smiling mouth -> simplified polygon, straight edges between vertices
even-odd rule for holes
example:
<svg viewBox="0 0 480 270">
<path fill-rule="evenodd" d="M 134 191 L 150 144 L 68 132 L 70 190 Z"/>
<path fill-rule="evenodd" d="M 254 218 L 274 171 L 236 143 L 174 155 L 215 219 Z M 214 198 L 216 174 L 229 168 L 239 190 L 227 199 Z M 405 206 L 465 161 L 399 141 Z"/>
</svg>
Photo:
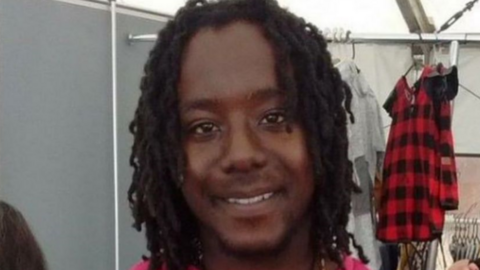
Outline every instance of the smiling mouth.
<svg viewBox="0 0 480 270">
<path fill-rule="evenodd" d="M 230 204 L 241 205 L 251 205 L 255 204 L 271 199 L 275 194 L 274 192 L 271 192 L 263 194 L 257 196 L 246 198 L 229 198 L 225 199 L 226 202 Z"/>
</svg>

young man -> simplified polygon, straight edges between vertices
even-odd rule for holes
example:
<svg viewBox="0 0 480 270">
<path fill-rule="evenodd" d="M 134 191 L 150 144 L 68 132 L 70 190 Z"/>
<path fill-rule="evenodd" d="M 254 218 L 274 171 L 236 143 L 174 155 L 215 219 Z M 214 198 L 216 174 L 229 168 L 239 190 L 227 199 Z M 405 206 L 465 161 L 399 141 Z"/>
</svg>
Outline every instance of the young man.
<svg viewBox="0 0 480 270">
<path fill-rule="evenodd" d="M 131 158 L 134 174 L 129 196 L 137 230 L 145 227 L 150 258 L 133 269 L 155 269 L 258 270 L 366 269 L 361 263 L 349 257 L 349 235 L 346 230 L 353 186 L 351 165 L 347 158 L 347 120 L 344 105 L 346 90 L 326 48 L 326 43 L 315 27 L 281 8 L 272 0 L 227 0 L 211 3 L 190 0 L 162 30 L 146 64 L 141 86 L 142 93 L 131 129 L 135 139 Z"/>
</svg>

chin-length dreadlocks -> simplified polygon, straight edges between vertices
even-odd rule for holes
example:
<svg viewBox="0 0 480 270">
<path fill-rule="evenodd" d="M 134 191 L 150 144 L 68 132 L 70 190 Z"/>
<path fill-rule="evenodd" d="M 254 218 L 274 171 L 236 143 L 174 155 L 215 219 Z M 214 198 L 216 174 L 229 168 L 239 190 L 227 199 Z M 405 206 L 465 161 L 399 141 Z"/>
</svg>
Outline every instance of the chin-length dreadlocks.
<svg viewBox="0 0 480 270">
<path fill-rule="evenodd" d="M 352 164 L 348 161 L 347 118 L 345 107 L 349 113 L 351 92 L 342 81 L 339 73 L 333 66 L 326 42 L 316 27 L 282 8 L 273 0 L 221 0 L 210 3 L 204 0 L 190 0 L 158 34 L 158 39 L 148 58 L 140 86 L 141 94 L 135 115 L 130 127 L 134 140 L 130 162 L 134 169 L 133 179 L 128 195 L 137 230 L 146 229 L 147 247 L 150 252 L 150 270 L 156 269 L 165 263 L 169 270 L 184 270 L 189 265 L 201 266 L 198 238 L 198 226 L 178 187 L 183 154 L 181 140 L 177 89 L 183 53 L 192 36 L 204 27 L 221 28 L 233 22 L 244 21 L 252 23 L 260 27 L 274 49 L 276 63 L 275 67 L 279 86 L 287 92 L 287 99 L 292 110 L 306 131 L 309 153 L 314 168 L 315 190 L 312 204 L 313 214 L 311 238 L 312 247 L 318 255 L 332 260 L 342 267 L 342 255 L 350 254 L 349 239 L 354 237 L 346 231 L 352 192 L 354 188 L 352 180 Z M 361 258 L 366 261 L 361 248 L 354 243 Z"/>
</svg>

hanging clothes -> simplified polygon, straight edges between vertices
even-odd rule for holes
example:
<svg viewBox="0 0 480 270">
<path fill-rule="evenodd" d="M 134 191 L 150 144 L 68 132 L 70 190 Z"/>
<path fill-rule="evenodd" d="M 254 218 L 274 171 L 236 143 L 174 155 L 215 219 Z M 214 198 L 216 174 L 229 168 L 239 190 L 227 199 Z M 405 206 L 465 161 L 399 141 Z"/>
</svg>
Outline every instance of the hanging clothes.
<svg viewBox="0 0 480 270">
<path fill-rule="evenodd" d="M 451 102 L 458 93 L 458 72 L 456 67 L 447 70 L 440 63 L 436 68 L 429 76 L 426 82 L 426 88 L 429 92 L 429 96 L 431 96 L 434 102 L 434 109 L 437 116 L 436 122 L 440 133 L 439 150 L 439 156 L 440 162 L 437 162 L 440 172 L 439 176 L 441 180 L 440 193 L 440 205 L 445 210 L 456 210 L 459 204 L 458 193 L 458 181 L 457 177 L 453 137 L 451 128 L 452 118 L 452 109 Z"/>
<path fill-rule="evenodd" d="M 454 222 L 453 227 L 454 233 L 449 240 L 448 246 L 448 250 L 454 262 L 461 260 L 477 260 L 477 258 L 480 263 L 480 219 L 476 218 L 463 217 L 459 215 L 454 217 Z"/>
<path fill-rule="evenodd" d="M 359 70 L 354 62 L 350 60 L 344 60 L 336 65 L 343 79 L 351 89 L 352 93 L 351 110 L 355 119 L 354 123 L 348 123 L 349 154 L 349 158 L 353 165 L 354 179 L 357 185 L 362 190 L 361 194 L 352 194 L 352 211 L 350 214 L 348 229 L 355 237 L 357 243 L 361 245 L 369 261 L 368 265 L 370 269 L 381 269 L 381 258 L 379 244 L 375 237 L 375 218 L 373 212 L 372 198 L 373 190 L 373 182 L 376 173 L 379 169 L 383 160 L 383 154 L 385 150 L 385 142 L 380 112 L 380 108 L 374 93 Z"/>
<path fill-rule="evenodd" d="M 399 247 L 397 244 L 389 244 L 381 243 L 380 248 L 381 257 L 382 261 L 382 266 L 380 270 L 396 270 L 398 265 L 399 265 L 399 256 L 400 252 Z"/>
<path fill-rule="evenodd" d="M 355 63 L 351 60 L 344 60 L 339 63 L 336 66 L 340 73 L 344 82 L 351 88 L 352 94 L 351 109 L 355 118 L 355 123 L 348 122 L 349 150 L 349 159 L 353 162 L 358 158 L 364 156 L 368 166 L 368 173 L 371 179 L 372 185 L 376 174 L 382 167 L 385 148 L 385 137 L 379 105 L 376 96 L 363 75 L 359 70 Z"/>
<path fill-rule="evenodd" d="M 394 90 L 385 103 L 384 107 L 393 119 L 388 140 L 384 164 L 382 194 L 380 204 L 377 238 L 385 242 L 396 242 L 429 241 L 440 236 L 443 230 L 445 210 L 452 210 L 458 208 L 458 195 L 453 142 L 451 131 L 451 108 L 449 99 L 453 99 L 458 89 L 458 76 L 456 67 L 450 70 L 445 70 L 442 66 L 425 68 L 420 79 L 413 88 L 409 86 L 405 77 L 401 78 L 396 85 Z"/>
</svg>

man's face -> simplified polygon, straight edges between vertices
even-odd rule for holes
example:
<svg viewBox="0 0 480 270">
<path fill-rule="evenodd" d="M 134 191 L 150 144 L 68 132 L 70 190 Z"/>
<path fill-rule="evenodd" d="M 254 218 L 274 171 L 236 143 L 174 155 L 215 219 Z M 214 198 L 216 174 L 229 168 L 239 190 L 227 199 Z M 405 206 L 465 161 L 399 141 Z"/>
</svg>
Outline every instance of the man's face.
<svg viewBox="0 0 480 270">
<path fill-rule="evenodd" d="M 310 205 L 314 188 L 311 165 L 307 150 L 305 134 L 299 122 L 286 123 L 285 95 L 279 90 L 275 72 L 274 50 L 257 26 L 244 22 L 236 22 L 219 29 L 207 28 L 199 31 L 186 47 L 182 64 L 179 86 L 180 112 L 183 129 L 183 146 L 186 158 L 185 182 L 182 188 L 184 196 L 190 208 L 199 221 L 201 238 L 204 245 L 235 253 L 244 254 L 279 251 L 307 231 L 310 225 Z"/>
</svg>

